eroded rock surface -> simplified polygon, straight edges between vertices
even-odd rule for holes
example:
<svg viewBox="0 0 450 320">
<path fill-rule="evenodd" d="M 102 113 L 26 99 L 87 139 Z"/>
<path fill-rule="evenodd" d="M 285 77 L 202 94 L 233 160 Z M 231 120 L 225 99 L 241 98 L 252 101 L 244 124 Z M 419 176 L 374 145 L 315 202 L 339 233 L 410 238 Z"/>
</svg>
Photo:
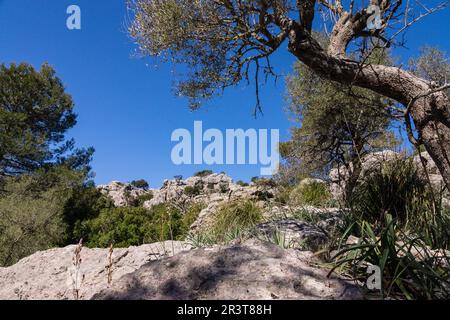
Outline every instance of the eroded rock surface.
<svg viewBox="0 0 450 320">
<path fill-rule="evenodd" d="M 313 267 L 308 263 L 313 259 L 312 252 L 303 252 L 291 249 L 286 250 L 272 244 L 253 239 L 241 244 L 236 244 L 225 247 L 218 246 L 208 249 L 196 249 L 157 261 L 153 261 L 143 266 L 138 270 L 121 278 L 110 287 L 95 295 L 92 299 L 234 299 L 361 299 L 361 293 L 359 289 L 350 283 L 338 278 L 327 278 L 327 270 Z"/>
<path fill-rule="evenodd" d="M 36 253 L 7 268 L 0 268 L 0 299 L 31 299 L 35 300 L 46 299 L 74 299 L 73 286 L 71 281 L 72 259 L 76 246 L 70 246 L 63 248 L 53 249 Z M 113 283 L 126 274 L 134 272 L 150 261 L 173 255 L 191 248 L 188 244 L 181 242 L 168 242 L 144 245 L 137 247 L 131 247 L 124 249 L 114 249 L 112 256 L 113 260 L 112 277 Z M 108 274 L 107 270 L 109 249 L 95 249 L 83 248 L 81 252 L 82 261 L 80 270 L 84 278 L 80 287 L 80 294 L 82 299 L 89 299 L 96 293 L 108 286 Z"/>
<path fill-rule="evenodd" d="M 140 197 L 148 194 L 152 194 L 153 190 L 143 190 L 145 189 L 135 187 L 130 184 L 114 181 L 109 184 L 105 185 L 100 185 L 97 187 L 100 192 L 105 195 L 110 197 L 114 203 L 115 207 L 122 207 L 129 206 L 132 201 Z"/>
<path fill-rule="evenodd" d="M 82 249 L 82 271 L 84 279 L 80 288 L 81 299 L 360 299 L 362 296 L 359 288 L 348 282 L 337 277 L 327 278 L 328 270 L 312 267 L 310 263 L 314 258 L 312 252 L 286 249 L 254 239 L 241 243 L 194 250 L 182 242 L 168 242 L 114 250 L 113 262 L 112 284 L 108 284 L 107 269 L 108 249 Z M 38 252 L 9 268 L 0 268 L 0 299 L 74 299 L 73 290 L 69 283 L 74 245 L 69 247 Z"/>
</svg>

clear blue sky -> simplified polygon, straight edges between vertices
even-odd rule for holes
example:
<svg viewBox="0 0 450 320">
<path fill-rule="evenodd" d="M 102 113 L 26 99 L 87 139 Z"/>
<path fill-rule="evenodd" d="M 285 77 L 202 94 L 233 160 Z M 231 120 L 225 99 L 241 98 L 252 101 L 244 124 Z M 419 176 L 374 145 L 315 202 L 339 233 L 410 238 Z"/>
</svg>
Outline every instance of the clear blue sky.
<svg viewBox="0 0 450 320">
<path fill-rule="evenodd" d="M 69 132 L 76 140 L 78 146 L 93 146 L 96 150 L 93 163 L 97 183 L 106 183 L 112 180 L 128 181 L 144 177 L 154 187 L 159 187 L 164 179 L 180 174 L 186 177 L 201 169 L 212 169 L 216 171 L 225 171 L 235 179 L 249 180 L 253 176 L 259 175 L 259 166 L 217 166 L 210 168 L 203 166 L 174 166 L 169 155 L 174 144 L 170 140 L 172 131 L 178 128 L 192 128 L 194 120 L 202 120 L 205 128 L 273 128 L 280 129 L 282 139 L 288 139 L 290 124 L 283 109 L 285 89 L 282 79 L 276 85 L 271 81 L 262 90 L 264 116 L 252 117 L 255 102 L 253 86 L 243 86 L 227 91 L 223 97 L 214 100 L 210 107 L 194 112 L 189 111 L 186 100 L 173 95 L 172 65 L 162 65 L 156 68 L 152 59 L 135 58 L 134 53 L 136 48 L 127 35 L 125 26 L 126 14 L 125 0 L 0 0 L 0 63 L 27 62 L 38 68 L 45 61 L 52 65 L 74 99 L 78 116 L 78 125 Z M 406 57 L 417 54 L 417 49 L 423 45 L 436 45 L 449 52 L 449 29 L 450 13 L 448 9 L 428 18 L 410 30 L 407 36 L 407 47 L 394 51 L 404 62 Z M 66 8 L 72 4 L 80 5 L 82 12 L 82 30 L 69 31 L 66 27 Z M 284 52 L 277 55 L 273 63 L 281 75 L 289 72 L 294 59 Z"/>
</svg>

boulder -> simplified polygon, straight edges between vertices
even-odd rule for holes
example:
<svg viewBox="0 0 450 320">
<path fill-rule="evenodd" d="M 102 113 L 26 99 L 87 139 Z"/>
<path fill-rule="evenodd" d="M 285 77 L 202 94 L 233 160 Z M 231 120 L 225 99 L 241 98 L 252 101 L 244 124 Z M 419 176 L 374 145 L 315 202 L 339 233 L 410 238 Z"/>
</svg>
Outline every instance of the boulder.
<svg viewBox="0 0 450 320">
<path fill-rule="evenodd" d="M 440 174 L 438 169 L 435 163 L 432 159 L 430 155 L 426 151 L 413 157 L 413 163 L 417 166 L 418 170 L 423 174 L 425 179 L 429 179 L 431 184 L 436 192 L 437 195 L 441 195 L 442 197 L 443 204 L 450 207 L 450 191 L 446 189 L 446 186 L 443 178 Z"/>
<path fill-rule="evenodd" d="M 258 225 L 256 229 L 258 234 L 262 235 L 266 239 L 273 239 L 281 237 L 286 247 L 310 250 L 315 251 L 328 241 L 331 235 L 335 232 L 336 228 L 344 225 L 344 214 L 343 210 L 336 208 L 318 208 L 310 206 L 294 207 L 285 206 L 281 207 L 275 206 L 271 208 L 270 213 L 266 213 L 265 215 L 268 222 Z M 306 212 L 309 218 L 305 219 L 297 214 L 301 211 Z"/>
<path fill-rule="evenodd" d="M 64 248 L 60 248 L 39 252 L 21 260 L 16 264 L 7 268 L 0 268 L 0 300 L 42 300 L 61 300 L 74 299 L 73 286 L 71 279 L 73 267 L 72 260 L 76 246 L 69 246 Z M 112 259 L 112 282 L 116 281 L 126 274 L 134 272 L 150 261 L 173 255 L 185 250 L 190 250 L 191 246 L 183 242 L 165 242 L 113 250 Z M 81 252 L 82 259 L 80 273 L 84 279 L 80 287 L 81 299 L 89 299 L 101 290 L 108 287 L 108 276 L 107 267 L 109 263 L 109 249 L 95 249 L 83 248 Z"/>
<path fill-rule="evenodd" d="M 291 249 L 285 250 L 275 245 L 253 239 L 240 244 L 235 244 L 224 247 L 217 246 L 212 248 L 196 249 L 156 261 L 151 261 L 134 272 L 124 276 L 109 287 L 94 295 L 93 299 L 108 299 L 120 300 L 124 299 L 139 300 L 149 299 L 180 300 L 219 299 L 232 300 L 263 299 L 362 299 L 362 294 L 360 289 L 349 282 L 336 276 L 327 277 L 328 270 L 313 267 L 310 263 L 314 258 L 312 252 L 302 252 Z"/>
<path fill-rule="evenodd" d="M 328 240 L 328 235 L 320 228 L 310 223 L 291 219 L 282 219 L 261 224 L 256 227 L 256 233 L 266 239 L 271 240 L 278 238 L 279 243 L 282 247 L 302 249 L 316 251 Z"/>
<path fill-rule="evenodd" d="M 299 186 L 303 187 L 304 186 L 308 186 L 316 183 L 319 184 L 327 184 L 326 181 L 325 181 L 321 179 L 311 178 L 306 178 L 302 180 L 301 180 L 299 184 Z"/>
<path fill-rule="evenodd" d="M 361 159 L 362 165 L 361 177 L 376 166 L 383 162 L 393 160 L 401 156 L 401 154 L 390 150 L 383 150 L 385 151 L 376 152 L 369 154 L 365 156 Z M 345 186 L 345 181 L 347 181 L 349 174 L 347 168 L 341 166 L 341 167 L 331 169 L 329 174 L 330 182 L 331 180 L 330 190 L 332 194 L 334 199 L 341 200 L 344 194 Z"/>
</svg>

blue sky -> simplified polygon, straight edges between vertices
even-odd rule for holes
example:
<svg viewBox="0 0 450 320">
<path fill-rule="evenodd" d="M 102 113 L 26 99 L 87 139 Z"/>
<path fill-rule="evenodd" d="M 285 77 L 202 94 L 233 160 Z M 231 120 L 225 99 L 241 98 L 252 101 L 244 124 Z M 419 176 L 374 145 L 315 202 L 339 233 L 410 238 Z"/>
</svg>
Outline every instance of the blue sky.
<svg viewBox="0 0 450 320">
<path fill-rule="evenodd" d="M 214 166 L 173 166 L 170 156 L 174 144 L 170 140 L 172 131 L 178 128 L 192 129 L 194 120 L 202 120 L 204 128 L 251 128 L 280 129 L 282 140 L 289 138 L 289 124 L 284 108 L 285 87 L 282 79 L 276 84 L 270 82 L 261 89 L 264 114 L 255 119 L 252 114 L 255 103 L 254 87 L 245 85 L 226 91 L 224 96 L 216 99 L 206 108 L 193 112 L 189 110 L 185 99 L 173 96 L 173 67 L 169 65 L 154 66 L 154 60 L 138 58 L 134 55 L 136 47 L 126 33 L 125 21 L 127 16 L 125 0 L 0 0 L 0 63 L 27 62 L 39 68 L 45 61 L 52 65 L 74 99 L 79 124 L 69 132 L 76 140 L 78 146 L 93 146 L 96 150 L 93 165 L 97 183 L 106 183 L 113 180 L 128 181 L 144 177 L 154 187 L 160 186 L 163 180 L 178 175 L 189 176 L 202 169 L 225 171 L 235 179 L 249 180 L 253 176 L 259 175 L 260 167 L 252 165 Z M 409 56 L 416 55 L 419 47 L 425 45 L 436 45 L 449 52 L 449 29 L 450 13 L 448 9 L 428 18 L 412 28 L 407 35 L 407 47 L 393 51 L 403 62 Z M 66 27 L 66 8 L 72 4 L 80 5 L 82 12 L 82 29 L 70 31 Z M 295 59 L 284 51 L 275 56 L 273 63 L 280 74 L 288 74 Z"/>
</svg>

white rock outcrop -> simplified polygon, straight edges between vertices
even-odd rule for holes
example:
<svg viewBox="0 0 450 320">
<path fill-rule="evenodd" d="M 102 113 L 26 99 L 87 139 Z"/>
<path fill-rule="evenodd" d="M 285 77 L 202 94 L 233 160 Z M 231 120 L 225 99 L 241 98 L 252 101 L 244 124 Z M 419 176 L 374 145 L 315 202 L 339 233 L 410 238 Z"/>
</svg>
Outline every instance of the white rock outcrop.
<svg viewBox="0 0 450 320">
<path fill-rule="evenodd" d="M 112 282 L 108 285 L 108 249 L 91 249 L 83 248 L 81 252 L 81 270 L 83 281 L 79 287 L 80 299 L 318 299 L 362 299 L 360 288 L 336 276 L 327 278 L 328 270 L 314 267 L 310 263 L 314 258 L 312 252 L 284 249 L 272 244 L 253 239 L 242 243 L 198 249 L 193 249 L 184 242 L 166 242 L 114 250 L 113 257 Z M 70 283 L 70 270 L 72 266 L 72 256 L 76 246 L 65 247 L 36 253 L 7 268 L 0 268 L 0 299 L 13 300 L 61 300 L 74 299 L 73 289 Z"/>
<path fill-rule="evenodd" d="M 61 300 L 74 299 L 73 286 L 71 279 L 73 264 L 72 260 L 76 246 L 72 245 L 67 247 L 38 252 L 21 260 L 13 266 L 5 268 L 0 268 L 0 300 L 42 300 Z M 165 242 L 144 245 L 137 247 L 131 247 L 124 249 L 113 249 L 112 281 L 114 282 L 126 274 L 134 272 L 150 261 L 173 255 L 185 250 L 190 250 L 191 246 L 183 242 L 169 241 Z M 82 279 L 80 290 L 81 299 L 89 299 L 95 294 L 108 287 L 108 276 L 107 267 L 109 263 L 109 249 L 95 249 L 83 248 L 81 252 L 82 259 L 80 273 Z"/>
<path fill-rule="evenodd" d="M 423 174 L 425 179 L 429 178 L 431 183 L 436 191 L 436 194 L 442 194 L 442 199 L 444 205 L 450 206 L 450 191 L 446 189 L 446 186 L 443 178 L 440 174 L 438 169 L 435 163 L 432 159 L 430 155 L 425 151 L 420 154 L 418 154 L 413 158 L 413 162 L 417 167 L 419 171 Z"/>
<path fill-rule="evenodd" d="M 360 175 L 362 178 L 365 174 L 376 166 L 383 162 L 393 160 L 401 156 L 399 153 L 389 150 L 386 150 L 378 152 L 372 153 L 365 156 L 361 159 L 362 166 Z M 329 176 L 331 182 L 330 186 L 330 190 L 334 199 L 341 200 L 344 194 L 345 186 L 345 181 L 347 181 L 349 174 L 348 170 L 344 167 L 340 167 L 331 169 Z"/>
<path fill-rule="evenodd" d="M 222 173 L 218 174 L 212 174 L 201 177 L 194 176 L 184 180 L 180 179 L 166 180 L 160 190 L 153 190 L 153 198 L 143 204 L 145 208 L 150 208 L 165 203 L 173 203 L 179 206 L 195 203 L 201 203 L 206 206 L 200 213 L 198 218 L 191 228 L 193 232 L 198 231 L 200 227 L 206 226 L 221 204 L 239 199 L 248 199 L 255 200 L 261 207 L 264 212 L 276 194 L 276 190 L 268 186 L 252 184 L 248 186 L 242 186 L 232 182 L 232 178 Z"/>
<path fill-rule="evenodd" d="M 291 249 L 286 250 L 272 244 L 253 239 L 240 244 L 202 249 L 196 249 L 157 261 L 153 261 L 143 266 L 137 271 L 127 275 L 114 282 L 112 286 L 95 295 L 92 299 L 178 299 L 186 300 L 211 299 L 239 300 L 254 299 L 361 299 L 362 295 L 360 289 L 349 282 L 335 276 L 327 277 L 328 270 L 313 267 L 310 263 L 314 259 L 312 252 L 302 252 Z"/>
<path fill-rule="evenodd" d="M 153 190 L 146 190 L 132 186 L 131 184 L 119 182 L 118 181 L 114 181 L 109 184 L 105 185 L 100 185 L 96 188 L 103 194 L 110 197 L 114 203 L 115 207 L 120 207 L 129 206 L 132 201 L 138 198 L 143 195 L 152 194 Z"/>
</svg>

